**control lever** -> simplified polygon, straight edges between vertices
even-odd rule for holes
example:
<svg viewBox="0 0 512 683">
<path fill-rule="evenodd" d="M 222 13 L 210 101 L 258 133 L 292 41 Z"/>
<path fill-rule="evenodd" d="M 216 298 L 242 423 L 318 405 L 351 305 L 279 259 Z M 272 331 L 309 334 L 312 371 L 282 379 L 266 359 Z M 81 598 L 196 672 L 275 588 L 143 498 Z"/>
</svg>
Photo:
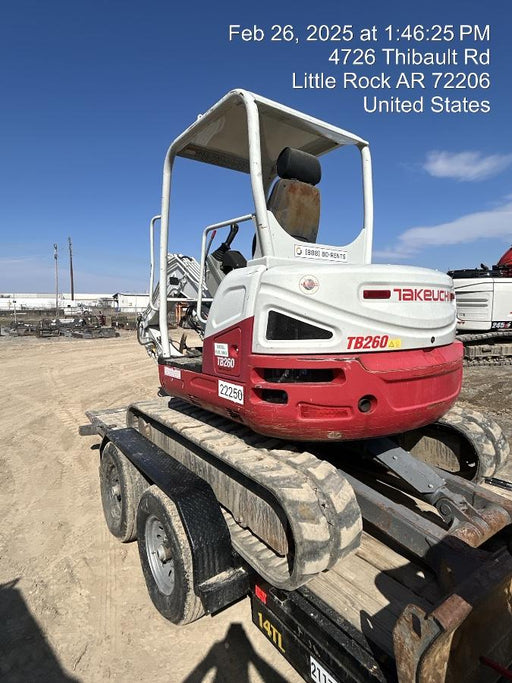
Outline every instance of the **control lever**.
<svg viewBox="0 0 512 683">
<path fill-rule="evenodd" d="M 239 228 L 238 224 L 234 223 L 230 226 L 230 231 L 227 238 L 223 244 L 227 246 L 229 248 L 231 245 L 238 232 Z"/>
<path fill-rule="evenodd" d="M 238 224 L 234 223 L 230 226 L 230 231 L 225 241 L 210 255 L 218 261 L 222 263 L 223 256 L 230 248 L 231 244 L 236 236 L 238 232 L 239 228 Z"/>
</svg>

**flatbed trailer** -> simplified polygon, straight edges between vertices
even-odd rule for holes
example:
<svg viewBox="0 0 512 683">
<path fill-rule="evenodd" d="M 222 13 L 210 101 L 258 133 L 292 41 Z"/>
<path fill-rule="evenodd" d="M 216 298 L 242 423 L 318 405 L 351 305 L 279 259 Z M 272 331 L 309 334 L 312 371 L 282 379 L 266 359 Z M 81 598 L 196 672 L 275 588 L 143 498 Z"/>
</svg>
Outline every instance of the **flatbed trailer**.
<svg viewBox="0 0 512 683">
<path fill-rule="evenodd" d="M 143 527 L 137 519 L 139 551 L 149 593 L 158 609 L 174 623 L 185 623 L 205 613 L 211 614 L 250 594 L 253 623 L 308 682 L 337 683 L 344 681 L 387 681 L 433 683 L 444 681 L 496 681 L 508 675 L 506 667 L 512 663 L 512 557 L 510 553 L 512 502 L 479 486 L 443 472 L 443 484 L 480 512 L 476 518 L 463 511 L 454 529 L 446 531 L 434 518 L 435 509 L 411 494 L 392 487 L 393 472 L 382 478 L 380 490 L 368 487 L 358 470 L 343 473 L 355 491 L 365 525 L 359 549 L 297 588 L 288 591 L 265 580 L 238 551 L 240 529 L 218 500 L 210 484 L 168 452 L 132 416 L 166 406 L 170 399 L 165 398 L 115 409 L 87 412 L 90 424 L 80 427 L 81 435 L 100 435 L 102 462 L 115 453 L 123 460 L 123 478 L 109 479 L 103 466 L 102 494 L 104 510 L 117 510 L 117 505 L 144 508 L 144 499 L 153 489 L 176 509 L 174 536 L 181 538 L 180 545 L 171 547 L 171 553 L 189 556 L 189 562 L 179 558 L 180 571 L 174 575 L 171 592 L 177 590 L 174 581 L 186 582 L 188 617 L 159 601 L 144 550 Z M 137 484 L 126 490 L 125 472 L 136 472 Z M 420 478 L 427 470 L 410 470 L 410 479 Z M 121 540 L 131 540 L 134 536 L 124 530 Z M 154 555 L 163 552 L 162 546 L 153 546 Z M 391 457 L 400 460 L 400 448 Z M 162 427 L 168 437 L 172 430 Z"/>
</svg>

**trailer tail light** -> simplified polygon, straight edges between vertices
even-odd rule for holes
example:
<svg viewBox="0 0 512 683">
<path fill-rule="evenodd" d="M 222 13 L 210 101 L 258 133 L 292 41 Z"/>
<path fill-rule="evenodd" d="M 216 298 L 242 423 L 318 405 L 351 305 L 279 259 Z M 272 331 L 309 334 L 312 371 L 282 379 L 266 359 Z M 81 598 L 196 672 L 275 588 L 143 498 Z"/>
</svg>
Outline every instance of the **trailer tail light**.
<svg viewBox="0 0 512 683">
<path fill-rule="evenodd" d="M 382 300 L 391 298 L 391 290 L 387 289 L 377 289 L 373 290 L 363 290 L 363 299 L 368 300 Z"/>
<path fill-rule="evenodd" d="M 266 604 L 267 600 L 267 594 L 260 586 L 256 584 L 254 590 L 255 596 L 264 604 Z"/>
</svg>

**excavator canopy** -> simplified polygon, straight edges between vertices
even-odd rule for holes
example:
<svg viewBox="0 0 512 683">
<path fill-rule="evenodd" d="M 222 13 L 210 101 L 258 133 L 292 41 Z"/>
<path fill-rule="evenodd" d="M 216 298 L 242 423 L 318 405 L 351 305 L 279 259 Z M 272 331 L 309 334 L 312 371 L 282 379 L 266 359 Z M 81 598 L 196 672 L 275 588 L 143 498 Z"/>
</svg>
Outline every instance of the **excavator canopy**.
<svg viewBox="0 0 512 683">
<path fill-rule="evenodd" d="M 250 172 L 250 161 L 249 152 L 251 141 L 251 132 L 248 122 L 251 108 L 256 104 L 259 120 L 262 168 L 268 172 L 273 166 L 281 150 L 287 146 L 319 156 L 339 146 L 348 145 L 367 146 L 367 142 L 357 136 L 342 129 L 250 92 L 242 90 L 232 90 L 214 106 L 196 120 L 173 144 L 176 155 L 248 173 Z"/>
</svg>

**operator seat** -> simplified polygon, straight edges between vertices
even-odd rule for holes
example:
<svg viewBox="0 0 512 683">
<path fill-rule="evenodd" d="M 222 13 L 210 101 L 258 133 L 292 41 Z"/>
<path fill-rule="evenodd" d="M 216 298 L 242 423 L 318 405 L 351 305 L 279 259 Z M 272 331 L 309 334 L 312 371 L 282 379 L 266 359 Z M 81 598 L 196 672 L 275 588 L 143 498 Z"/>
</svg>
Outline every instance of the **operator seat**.
<svg viewBox="0 0 512 683">
<path fill-rule="evenodd" d="M 277 173 L 279 177 L 272 190 L 268 200 L 267 206 L 283 229 L 293 237 L 306 242 L 316 242 L 319 227 L 320 211 L 320 192 L 316 186 L 321 180 L 321 168 L 319 160 L 313 155 L 297 149 L 286 147 L 280 153 L 276 163 Z"/>
</svg>

